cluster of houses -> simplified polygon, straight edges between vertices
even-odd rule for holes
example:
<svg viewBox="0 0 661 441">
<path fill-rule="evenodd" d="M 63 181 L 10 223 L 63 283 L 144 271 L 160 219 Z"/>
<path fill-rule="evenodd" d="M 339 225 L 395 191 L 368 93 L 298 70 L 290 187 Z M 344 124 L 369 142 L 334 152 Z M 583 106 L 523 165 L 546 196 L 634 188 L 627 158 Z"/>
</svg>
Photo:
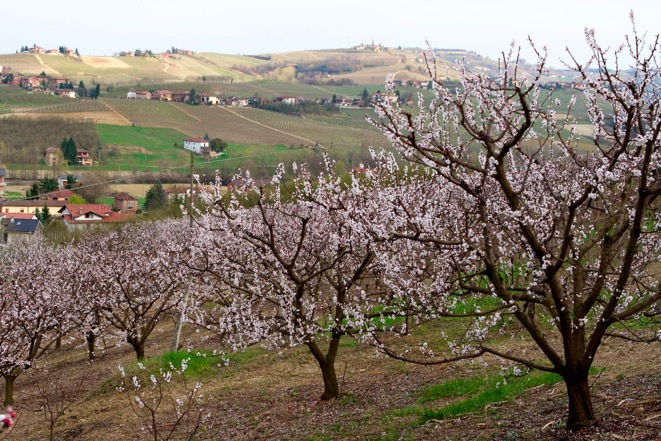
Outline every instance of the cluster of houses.
<svg viewBox="0 0 661 441">
<path fill-rule="evenodd" d="M 6 84 L 10 86 L 20 87 L 31 92 L 37 92 L 56 95 L 71 98 L 76 98 L 76 91 L 72 88 L 60 86 L 67 85 L 71 85 L 70 80 L 66 78 L 55 78 L 43 75 L 33 76 L 27 76 L 15 75 L 4 71 L 2 66 L 0 66 L 0 83 Z"/>
<path fill-rule="evenodd" d="M 74 193 L 71 189 L 61 189 L 41 195 L 38 199 L 12 200 L 0 199 L 0 242 L 9 243 L 16 241 L 28 240 L 35 234 L 42 230 L 43 226 L 37 215 L 42 209 L 47 208 L 52 219 L 61 219 L 68 230 L 87 228 L 104 224 L 111 224 L 122 223 L 134 218 L 138 208 L 138 199 L 126 193 L 117 193 L 114 198 L 112 207 L 105 204 L 72 204 L 68 201 Z"/>
<path fill-rule="evenodd" d="M 46 207 L 52 219 L 61 220 L 69 231 L 122 223 L 135 219 L 139 205 L 138 199 L 125 192 L 115 193 L 112 206 L 104 204 L 73 204 L 68 201 L 75 193 L 71 190 L 62 188 L 42 195 L 37 199 L 7 200 L 0 197 L 0 243 L 9 243 L 29 240 L 45 228 L 37 215 Z M 178 199 L 183 200 L 189 192 L 189 186 L 164 186 L 168 203 Z"/>
<path fill-rule="evenodd" d="M 126 99 L 141 100 L 149 100 L 175 102 L 192 104 L 225 106 L 238 107 L 244 107 L 253 106 L 259 103 L 267 102 L 265 99 L 253 97 L 249 98 L 243 98 L 234 96 L 228 97 L 222 97 L 205 93 L 196 93 L 191 101 L 191 92 L 175 92 L 165 89 L 150 91 L 137 91 L 131 88 L 127 93 Z M 302 100 L 302 97 L 294 97 L 298 100 Z"/>
<path fill-rule="evenodd" d="M 48 147 L 44 153 L 44 161 L 48 166 L 53 167 L 57 167 L 64 164 L 65 160 L 61 149 L 56 147 Z M 83 166 L 94 166 L 94 160 L 89 151 L 78 147 L 76 155 L 76 164 Z"/>
<path fill-rule="evenodd" d="M 64 47 L 56 49 L 46 49 L 42 47 L 35 44 L 31 47 L 27 48 L 27 52 L 34 54 L 59 55 L 57 56 L 78 56 L 75 50 Z"/>
</svg>

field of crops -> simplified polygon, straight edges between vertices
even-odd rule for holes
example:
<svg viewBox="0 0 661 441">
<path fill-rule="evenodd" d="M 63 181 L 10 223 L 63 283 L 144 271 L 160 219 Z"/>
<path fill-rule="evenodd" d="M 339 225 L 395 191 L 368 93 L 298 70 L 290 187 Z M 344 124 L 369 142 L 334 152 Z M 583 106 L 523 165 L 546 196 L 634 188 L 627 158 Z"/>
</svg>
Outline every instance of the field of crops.
<svg viewBox="0 0 661 441">
<path fill-rule="evenodd" d="M 30 93 L 27 91 L 18 87 L 2 85 L 0 88 L 0 104 L 6 108 L 25 108 L 42 106 L 47 105 L 55 105 L 63 103 L 71 99 L 53 95 L 38 93 Z"/>
<path fill-rule="evenodd" d="M 172 127 L 190 134 L 190 132 L 182 129 L 187 123 L 196 122 L 195 118 L 181 111 L 176 107 L 168 102 L 160 101 L 129 100 L 125 99 L 117 99 L 115 100 L 106 100 L 109 106 L 129 120 L 139 126 L 160 127 Z"/>
<path fill-rule="evenodd" d="M 297 117 L 250 108 L 246 108 L 237 110 L 241 115 L 264 124 L 313 141 L 324 146 L 333 146 L 359 147 L 364 143 L 374 144 L 380 142 L 384 139 L 377 131 L 366 124 L 358 121 L 359 127 L 352 124 L 355 120 L 349 116 L 343 118 L 327 117 Z"/>
<path fill-rule="evenodd" d="M 68 101 L 55 104 L 33 108 L 24 112 L 29 113 L 56 114 L 75 113 L 102 112 L 106 112 L 110 109 L 101 102 L 97 100 L 86 99 L 84 100 L 72 100 L 69 98 L 64 98 Z"/>
<path fill-rule="evenodd" d="M 186 135 L 173 129 L 145 127 L 117 126 L 97 124 L 97 129 L 103 146 L 102 155 L 105 165 L 100 167 L 110 170 L 125 171 L 137 170 L 144 171 L 153 171 L 186 164 L 190 154 L 181 147 Z"/>
</svg>

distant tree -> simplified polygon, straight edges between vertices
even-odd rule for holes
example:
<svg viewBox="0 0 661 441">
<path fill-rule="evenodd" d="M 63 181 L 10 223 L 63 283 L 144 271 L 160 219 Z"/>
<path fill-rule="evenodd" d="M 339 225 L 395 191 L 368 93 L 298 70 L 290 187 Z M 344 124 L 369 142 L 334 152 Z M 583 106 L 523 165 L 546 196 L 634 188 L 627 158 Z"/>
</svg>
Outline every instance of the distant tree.
<svg viewBox="0 0 661 441">
<path fill-rule="evenodd" d="M 203 138 L 208 141 L 210 140 L 210 138 L 208 134 L 209 133 L 205 133 Z"/>
<path fill-rule="evenodd" d="M 64 184 L 64 188 L 68 189 L 72 189 L 74 185 L 75 185 L 77 181 L 77 177 L 75 175 L 71 174 L 67 174 L 66 178 L 66 182 Z"/>
<path fill-rule="evenodd" d="M 365 104 L 369 103 L 369 99 L 370 95 L 366 88 L 365 87 L 361 95 L 361 99 Z"/>
<path fill-rule="evenodd" d="M 165 207 L 167 203 L 167 197 L 164 189 L 161 183 L 159 181 L 153 185 L 149 189 L 146 194 L 145 205 L 146 210 L 154 210 Z"/>
<path fill-rule="evenodd" d="M 56 179 L 55 178 L 45 177 L 39 181 L 39 189 L 40 193 L 46 193 L 50 192 L 55 191 L 58 189 L 58 183 Z"/>
<path fill-rule="evenodd" d="M 197 95 L 195 89 L 193 88 L 191 88 L 189 96 L 189 104 L 196 104 L 197 99 Z"/>
<path fill-rule="evenodd" d="M 143 51 L 140 49 L 136 49 L 134 53 L 135 56 L 138 57 L 144 56 L 143 55 Z"/>
<path fill-rule="evenodd" d="M 38 220 L 45 226 L 49 225 L 52 220 L 52 216 L 51 215 L 48 207 L 44 206 L 41 210 L 37 208 L 34 213 Z"/>
<path fill-rule="evenodd" d="M 39 196 L 39 184 L 35 182 L 27 191 L 26 189 L 26 198 L 31 199 L 31 198 L 35 198 Z"/>
<path fill-rule="evenodd" d="M 221 152 L 225 150 L 228 146 L 227 142 L 226 142 L 219 138 L 215 138 L 211 140 L 210 139 L 209 144 L 210 148 L 215 152 Z"/>
<path fill-rule="evenodd" d="M 77 149 L 74 141 L 71 136 L 67 141 L 66 137 L 61 144 L 61 148 L 64 157 L 69 165 L 75 165 L 76 163 Z"/>
<path fill-rule="evenodd" d="M 76 47 L 75 52 L 76 56 L 80 56 L 78 49 Z"/>
<path fill-rule="evenodd" d="M 42 71 L 39 75 L 40 76 L 44 76 L 44 77 L 48 75 L 44 72 L 46 71 Z"/>
<path fill-rule="evenodd" d="M 15 76 L 11 73 L 7 75 L 2 82 L 5 84 L 9 84 L 13 81 L 14 77 Z"/>
<path fill-rule="evenodd" d="M 77 194 L 74 194 L 69 197 L 68 203 L 73 204 L 86 204 L 88 203 L 85 198 Z"/>
<path fill-rule="evenodd" d="M 77 90 L 77 94 L 82 97 L 87 96 L 87 90 L 84 84 L 83 80 L 80 80 Z"/>
</svg>

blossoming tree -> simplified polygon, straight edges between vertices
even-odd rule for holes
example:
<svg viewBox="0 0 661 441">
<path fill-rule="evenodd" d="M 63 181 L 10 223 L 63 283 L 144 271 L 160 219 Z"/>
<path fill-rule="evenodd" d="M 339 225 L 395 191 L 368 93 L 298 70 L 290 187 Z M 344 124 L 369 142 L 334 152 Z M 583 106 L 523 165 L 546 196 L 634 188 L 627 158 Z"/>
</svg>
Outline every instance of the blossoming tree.
<svg viewBox="0 0 661 441">
<path fill-rule="evenodd" d="M 215 208 L 199 220 L 200 230 L 193 260 L 207 274 L 212 274 L 218 284 L 213 297 L 216 309 L 205 308 L 205 327 L 211 327 L 236 349 L 264 341 L 275 347 L 306 345 L 318 363 L 323 377 L 324 389 L 321 399 L 336 398 L 340 392 L 335 367 L 341 337 L 359 329 L 347 312 L 366 303 L 365 291 L 360 288 L 373 256 L 368 241 L 354 232 L 353 223 L 346 208 L 351 202 L 340 188 L 340 181 L 332 173 L 321 176 L 317 186 L 305 171 L 299 172 L 293 183 L 282 183 L 284 172 L 282 168 L 274 179 L 273 189 L 260 188 L 249 178 L 226 199 L 219 186 L 214 194 L 207 194 L 207 202 Z M 246 208 L 250 200 L 254 200 L 253 207 Z"/>
<path fill-rule="evenodd" d="M 573 59 L 573 69 L 584 90 L 587 113 L 594 129 L 589 143 L 581 143 L 572 122 L 575 100 L 564 104 L 541 86 L 547 56 L 540 50 L 535 73 L 525 79 L 515 50 L 502 57 L 498 78 L 490 78 L 460 65 L 461 85 L 455 90 L 444 85 L 435 74 L 433 59 L 428 66 L 434 94 L 430 103 L 420 98 L 415 114 L 395 104 L 379 103 L 375 122 L 405 158 L 434 172 L 425 182 L 429 189 L 412 191 L 409 196 L 429 195 L 416 204 L 392 202 L 390 212 L 396 215 L 389 238 L 425 252 L 425 263 L 418 272 L 404 271 L 404 266 L 391 257 L 391 270 L 400 274 L 389 279 L 394 289 L 406 288 L 429 301 L 423 305 L 428 314 L 473 316 L 471 327 L 462 340 L 450 342 L 450 353 L 425 362 L 446 362 L 489 353 L 531 368 L 560 374 L 566 384 L 568 400 L 568 427 L 577 428 L 595 420 L 588 379 L 590 367 L 606 335 L 651 342 L 660 338 L 658 321 L 639 328 L 627 325 L 633 319 L 656 316 L 661 313 L 658 267 L 661 232 L 658 197 L 661 192 L 661 105 L 658 36 L 649 45 L 635 32 L 613 53 L 599 47 L 593 31 L 585 31 L 593 56 L 584 64 Z M 534 351 L 505 350 L 489 340 L 490 330 L 503 327 L 509 318 L 516 319 L 538 349 Z M 381 346 L 392 355 L 402 358 L 413 357 Z M 431 264 L 438 271 L 423 271 Z M 380 252 L 388 259 L 387 248 Z"/>
<path fill-rule="evenodd" d="M 189 236 L 190 230 L 187 223 L 179 220 L 128 224 L 120 229 L 109 231 L 98 235 L 81 246 L 89 264 L 92 289 L 97 292 L 99 301 L 94 308 L 118 333 L 120 337 L 132 346 L 138 359 L 145 358 L 145 343 L 158 324 L 166 317 L 176 311 L 182 296 L 187 274 L 186 262 L 189 254 Z"/>
<path fill-rule="evenodd" d="M 80 312 L 72 301 L 75 291 L 68 285 L 67 277 L 77 264 L 68 259 L 66 247 L 61 254 L 43 242 L 39 236 L 27 243 L 17 243 L 3 247 L 0 256 L 0 307 L 2 311 L 0 315 L 0 374 L 5 378 L 5 389 L 4 406 L 13 405 L 14 382 L 19 375 L 27 369 L 53 345 L 58 337 L 64 335 L 73 328 L 77 316 Z"/>
</svg>

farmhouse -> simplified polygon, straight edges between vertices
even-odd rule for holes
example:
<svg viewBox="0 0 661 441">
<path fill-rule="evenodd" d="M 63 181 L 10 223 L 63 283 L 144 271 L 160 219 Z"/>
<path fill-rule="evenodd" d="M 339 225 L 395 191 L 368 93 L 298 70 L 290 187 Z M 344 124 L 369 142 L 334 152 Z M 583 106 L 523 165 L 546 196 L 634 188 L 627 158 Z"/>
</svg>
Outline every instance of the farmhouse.
<svg viewBox="0 0 661 441">
<path fill-rule="evenodd" d="M 72 98 L 76 98 L 76 94 L 75 90 L 69 89 L 56 89 L 55 92 L 56 95 L 61 96 Z"/>
<path fill-rule="evenodd" d="M 0 203 L 0 210 L 3 215 L 17 213 L 34 213 L 36 209 L 41 209 L 46 206 L 52 214 L 56 212 L 66 205 L 66 202 L 62 201 L 40 200 L 7 200 Z"/>
<path fill-rule="evenodd" d="M 38 219 L 24 219 L 9 217 L 11 218 L 4 218 L 0 221 L 1 241 L 8 244 L 19 242 L 29 241 L 36 233 L 42 229 L 42 225 Z"/>
<path fill-rule="evenodd" d="M 120 192 L 114 195 L 113 202 L 113 209 L 121 213 L 130 214 L 136 214 L 138 207 L 138 201 L 136 198 L 125 192 Z"/>
<path fill-rule="evenodd" d="M 152 95 L 151 99 L 156 100 L 171 101 L 173 93 L 171 91 L 167 90 L 163 89 L 165 90 L 159 90 L 154 92 Z"/>
<path fill-rule="evenodd" d="M 127 99 L 136 99 L 136 92 L 132 89 L 130 89 L 127 93 Z"/>
<path fill-rule="evenodd" d="M 93 159 L 88 151 L 84 149 L 77 149 L 77 151 L 76 160 L 77 164 L 84 166 L 92 166 L 93 164 Z"/>
<path fill-rule="evenodd" d="M 50 147 L 45 150 L 44 156 L 44 160 L 47 165 L 52 167 L 60 165 L 63 160 L 63 156 L 62 152 L 60 148 Z"/>
<path fill-rule="evenodd" d="M 126 222 L 129 218 L 127 215 L 113 211 L 110 206 L 103 204 L 67 204 L 58 211 L 68 229 L 79 229 L 106 224 L 121 223 Z"/>
<path fill-rule="evenodd" d="M 184 103 L 188 103 L 190 100 L 190 93 L 188 92 L 176 92 L 171 94 L 171 97 L 172 101 Z"/>
<path fill-rule="evenodd" d="M 68 189 L 60 189 L 55 191 L 43 194 L 38 197 L 42 200 L 55 201 L 61 201 L 68 202 L 69 198 L 75 193 Z"/>
<path fill-rule="evenodd" d="M 135 92 L 135 99 L 142 100 L 151 100 L 152 96 L 152 94 L 148 91 L 138 91 L 140 92 Z"/>
<path fill-rule="evenodd" d="M 208 155 L 210 151 L 209 141 L 202 138 L 189 138 L 184 141 L 184 148 L 195 153 L 199 155 Z"/>
<path fill-rule="evenodd" d="M 371 105 L 372 104 L 373 105 L 377 103 L 383 102 L 396 103 L 399 99 L 397 95 L 393 93 L 374 93 L 372 97 Z"/>
<path fill-rule="evenodd" d="M 300 97 L 290 96 L 280 96 L 276 98 L 276 101 L 281 102 L 284 104 L 293 105 L 295 105 L 304 100 Z"/>
</svg>

